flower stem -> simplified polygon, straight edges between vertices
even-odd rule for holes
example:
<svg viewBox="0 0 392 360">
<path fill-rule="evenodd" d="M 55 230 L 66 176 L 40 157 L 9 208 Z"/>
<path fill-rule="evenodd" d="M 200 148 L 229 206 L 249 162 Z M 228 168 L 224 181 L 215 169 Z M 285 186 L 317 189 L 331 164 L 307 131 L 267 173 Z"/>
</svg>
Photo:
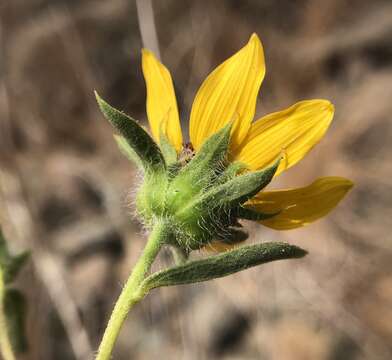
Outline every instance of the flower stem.
<svg viewBox="0 0 392 360">
<path fill-rule="evenodd" d="M 0 351 L 4 360 L 15 360 L 15 356 L 12 348 L 7 327 L 6 315 L 4 309 L 5 288 L 4 283 L 3 273 L 0 268 Z"/>
<path fill-rule="evenodd" d="M 159 222 L 153 229 L 143 252 L 136 264 L 121 293 L 116 303 L 99 347 L 96 360 L 106 360 L 110 359 L 113 348 L 122 326 L 131 308 L 142 299 L 147 294 L 139 286 L 143 280 L 147 272 L 150 268 L 160 249 L 164 240 L 167 235 L 165 224 Z"/>
</svg>

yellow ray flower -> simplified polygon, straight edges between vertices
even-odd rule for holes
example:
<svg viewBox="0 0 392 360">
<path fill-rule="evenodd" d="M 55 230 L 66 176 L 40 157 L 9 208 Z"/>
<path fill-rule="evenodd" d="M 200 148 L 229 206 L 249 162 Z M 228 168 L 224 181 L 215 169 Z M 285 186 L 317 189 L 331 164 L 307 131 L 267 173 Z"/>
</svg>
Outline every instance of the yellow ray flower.
<svg viewBox="0 0 392 360">
<path fill-rule="evenodd" d="M 143 48 L 142 53 L 142 67 L 147 89 L 147 114 L 153 137 L 159 144 L 160 140 L 160 131 L 162 127 L 161 125 L 166 119 L 165 134 L 176 150 L 180 153 L 183 143 L 176 98 L 170 73 L 165 66 L 158 61 L 152 52 Z"/>
<path fill-rule="evenodd" d="M 279 174 L 284 170 L 292 166 L 302 159 L 311 149 L 315 145 L 322 139 L 332 120 L 334 109 L 333 105 L 329 102 L 325 100 L 310 100 L 299 102 L 285 110 L 270 114 L 254 122 L 251 127 L 246 138 L 240 146 L 235 149 L 233 156 L 236 159 L 248 165 L 250 169 L 255 170 L 261 169 L 272 164 L 280 153 L 284 152 L 285 157 L 274 176 Z"/>
<path fill-rule="evenodd" d="M 215 69 L 207 78 L 203 83 L 196 95 L 192 108 L 190 119 L 190 139 L 194 148 L 198 150 L 204 141 L 220 129 L 229 122 L 234 120 L 231 142 L 233 146 L 239 145 L 243 141 L 247 134 L 255 113 L 256 101 L 260 86 L 265 74 L 265 66 L 263 50 L 261 43 L 257 35 L 253 34 L 246 46 Z"/>
<path fill-rule="evenodd" d="M 301 101 L 285 110 L 268 115 L 252 123 L 259 89 L 265 74 L 265 65 L 262 45 L 257 35 L 253 34 L 245 46 L 215 69 L 202 84 L 195 97 L 190 116 L 190 143 L 184 144 L 172 78 L 166 67 L 148 50 L 142 51 L 142 67 L 147 89 L 147 113 L 153 137 L 133 118 L 111 106 L 95 92 L 98 104 L 105 117 L 120 134 L 116 138 L 122 152 L 135 163 L 143 174 L 143 181 L 137 190 L 135 202 L 136 212 L 146 229 L 150 230 L 149 239 L 116 304 L 99 348 L 97 360 L 109 359 L 116 339 L 129 309 L 154 288 L 205 281 L 229 275 L 247 268 L 276 260 L 302 258 L 308 252 L 293 245 L 274 242 L 241 247 L 227 252 L 248 238 L 240 223 L 241 219 L 253 220 L 274 229 L 283 230 L 303 226 L 325 215 L 335 207 L 353 185 L 349 180 L 336 177 L 325 177 L 304 188 L 262 192 L 276 175 L 300 161 L 323 137 L 332 120 L 334 109 L 332 104 L 325 100 Z M 174 252 L 175 266 L 147 275 L 162 246 L 169 246 Z M 189 260 L 190 252 L 202 249 L 225 253 L 196 260 Z"/>
<path fill-rule="evenodd" d="M 245 205 L 250 208 L 263 213 L 274 213 L 278 212 L 278 214 L 272 218 L 259 221 L 264 225 L 277 230 L 286 230 L 301 227 L 318 219 L 324 216 L 332 210 L 352 187 L 353 183 L 349 180 L 339 177 L 324 177 L 318 179 L 308 186 L 301 188 L 260 192 Z"/>
<path fill-rule="evenodd" d="M 265 72 L 265 65 L 263 47 L 257 35 L 253 34 L 245 46 L 215 69 L 205 80 L 197 93 L 191 110 L 189 135 L 191 143 L 183 150 L 189 157 L 189 149 L 198 151 L 204 142 L 230 122 L 233 122 L 230 141 L 230 161 L 244 163 L 249 171 L 256 171 L 270 166 L 280 154 L 284 153 L 284 159 L 279 166 L 275 176 L 299 162 L 324 136 L 333 118 L 334 107 L 329 101 L 320 99 L 301 101 L 284 110 L 267 115 L 252 123 L 258 94 Z M 263 225 L 279 230 L 291 229 L 306 225 L 325 215 L 334 208 L 352 186 L 352 181 L 336 177 L 325 177 L 304 188 L 265 192 L 261 192 L 247 203 L 247 207 L 262 213 L 280 213 L 269 219 L 260 221 Z M 177 152 L 181 152 L 183 138 L 179 121 L 176 99 L 170 73 L 154 56 L 151 52 L 143 50 L 143 71 L 147 88 L 147 112 L 153 136 L 159 142 L 160 125 L 164 122 L 165 134 Z M 231 246 L 216 243 L 216 248 L 226 249 Z"/>
</svg>

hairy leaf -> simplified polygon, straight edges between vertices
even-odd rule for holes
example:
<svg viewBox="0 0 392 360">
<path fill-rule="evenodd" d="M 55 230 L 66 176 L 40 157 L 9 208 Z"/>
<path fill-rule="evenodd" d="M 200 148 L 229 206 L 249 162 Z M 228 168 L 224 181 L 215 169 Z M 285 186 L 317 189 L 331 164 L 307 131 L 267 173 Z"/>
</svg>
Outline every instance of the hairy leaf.
<svg viewBox="0 0 392 360">
<path fill-rule="evenodd" d="M 146 278 L 140 287 L 145 291 L 159 287 L 193 283 L 205 281 L 226 276 L 249 268 L 261 264 L 277 260 L 296 258 L 300 258 L 306 255 L 306 251 L 296 246 L 283 243 L 266 243 L 242 247 L 217 255 L 208 257 L 204 259 L 189 262 L 183 265 L 170 268 L 153 274 Z"/>
</svg>

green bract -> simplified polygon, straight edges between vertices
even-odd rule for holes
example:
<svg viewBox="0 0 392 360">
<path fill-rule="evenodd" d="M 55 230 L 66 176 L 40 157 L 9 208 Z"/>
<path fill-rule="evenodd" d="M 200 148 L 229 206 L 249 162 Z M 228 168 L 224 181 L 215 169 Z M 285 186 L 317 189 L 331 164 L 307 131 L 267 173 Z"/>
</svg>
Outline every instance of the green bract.
<svg viewBox="0 0 392 360">
<path fill-rule="evenodd" d="M 179 155 L 162 133 L 159 148 L 144 129 L 128 116 L 110 106 L 96 94 L 99 105 L 104 115 L 120 134 L 116 139 L 122 151 L 144 171 L 144 181 L 137 193 L 136 202 L 137 212 L 147 227 L 151 228 L 157 223 L 165 223 L 168 234 L 166 242 L 180 248 L 185 252 L 201 248 L 214 240 L 218 240 L 230 244 L 245 240 L 247 236 L 240 228 L 238 218 L 257 220 L 266 218 L 276 214 L 260 214 L 242 206 L 246 202 L 266 186 L 272 179 L 279 165 L 279 160 L 269 167 L 260 171 L 246 172 L 243 163 L 230 163 L 228 159 L 229 143 L 232 124 L 228 124 L 205 141 L 195 156 L 190 152 Z"/>
</svg>

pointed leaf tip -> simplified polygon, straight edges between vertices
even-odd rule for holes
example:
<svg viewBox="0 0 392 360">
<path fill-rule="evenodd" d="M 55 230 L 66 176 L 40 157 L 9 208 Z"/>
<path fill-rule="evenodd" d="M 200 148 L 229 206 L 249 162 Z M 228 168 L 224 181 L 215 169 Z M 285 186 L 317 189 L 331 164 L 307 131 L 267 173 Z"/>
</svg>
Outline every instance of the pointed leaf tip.
<svg viewBox="0 0 392 360">
<path fill-rule="evenodd" d="M 207 139 L 202 145 L 200 149 L 192 160 L 189 164 L 189 167 L 202 167 L 207 170 L 215 169 L 220 162 L 226 157 L 230 140 L 230 135 L 233 124 L 233 122 L 229 122 L 218 131 Z"/>
<path fill-rule="evenodd" d="M 165 163 L 161 152 L 158 146 L 144 129 L 133 119 L 124 113 L 114 108 L 102 99 L 96 91 L 94 91 L 100 109 L 105 117 L 111 124 L 122 136 L 139 159 L 145 170 L 150 170 L 165 169 Z"/>
</svg>

